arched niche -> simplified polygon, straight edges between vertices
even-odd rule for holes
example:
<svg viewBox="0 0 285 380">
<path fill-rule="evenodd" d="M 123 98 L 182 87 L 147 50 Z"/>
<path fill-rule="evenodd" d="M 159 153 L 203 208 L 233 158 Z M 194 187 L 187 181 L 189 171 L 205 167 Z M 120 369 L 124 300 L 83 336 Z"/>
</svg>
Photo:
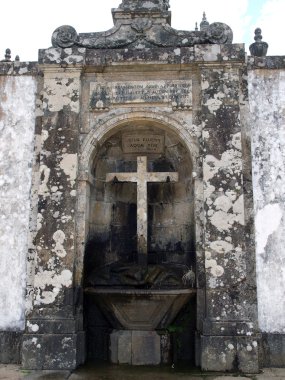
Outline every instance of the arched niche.
<svg viewBox="0 0 285 380">
<path fill-rule="evenodd" d="M 146 155 L 148 162 L 148 171 L 178 171 L 179 179 L 178 183 L 156 183 L 148 185 L 149 245 L 149 262 L 153 264 L 176 264 L 181 270 L 181 276 L 189 266 L 194 270 L 201 265 L 201 261 L 195 258 L 202 255 L 198 252 L 201 246 L 200 194 L 201 186 L 197 137 L 190 132 L 189 126 L 180 124 L 177 119 L 156 113 L 132 112 L 98 123 L 84 140 L 80 158 L 78 217 L 77 277 L 80 282 L 83 259 L 83 250 L 85 246 L 84 283 L 92 271 L 118 261 L 135 262 L 136 238 L 136 183 L 106 183 L 106 173 L 111 172 L 135 172 L 137 168 L 137 156 Z M 107 359 L 109 333 L 113 330 L 98 308 L 85 297 L 85 320 L 88 339 L 88 358 Z M 123 148 L 123 135 L 163 135 L 164 147 L 163 152 L 126 152 Z M 187 319 L 187 326 L 181 337 L 184 358 L 193 362 L 196 321 L 196 306 L 194 298 L 182 316 L 183 320 Z M 105 351 L 102 347 L 107 347 Z"/>
<path fill-rule="evenodd" d="M 186 145 L 174 132 L 158 124 L 148 121 L 135 121 L 120 126 L 107 136 L 97 149 L 91 168 L 91 173 L 94 179 L 90 192 L 88 240 L 86 249 L 85 264 L 85 280 L 97 268 L 103 268 L 118 263 L 125 265 L 137 263 L 137 187 L 136 183 L 114 181 L 107 184 L 106 179 L 108 173 L 137 172 L 137 156 L 147 156 L 147 166 L 148 172 L 178 172 L 178 182 L 174 183 L 165 182 L 149 183 L 147 192 L 148 206 L 148 245 L 147 249 L 148 265 L 167 265 L 180 267 L 181 276 L 191 267 L 195 269 L 195 214 L 193 168 L 193 163 Z M 141 144 L 144 139 L 146 144 Z"/>
</svg>

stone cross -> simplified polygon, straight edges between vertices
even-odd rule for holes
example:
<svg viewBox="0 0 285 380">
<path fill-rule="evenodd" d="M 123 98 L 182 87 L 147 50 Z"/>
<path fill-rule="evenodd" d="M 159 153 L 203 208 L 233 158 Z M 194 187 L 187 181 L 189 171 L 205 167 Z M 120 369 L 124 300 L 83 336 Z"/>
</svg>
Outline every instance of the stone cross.
<svg viewBox="0 0 285 380">
<path fill-rule="evenodd" d="M 106 177 L 107 182 L 115 181 L 122 182 L 133 182 L 137 183 L 137 241 L 138 263 L 142 265 L 147 265 L 147 243 L 148 239 L 147 232 L 148 215 L 147 212 L 148 208 L 147 195 L 147 183 L 152 182 L 178 182 L 178 172 L 147 172 L 147 157 L 143 156 L 139 156 L 137 159 L 137 172 L 113 173 L 108 173 Z"/>
</svg>

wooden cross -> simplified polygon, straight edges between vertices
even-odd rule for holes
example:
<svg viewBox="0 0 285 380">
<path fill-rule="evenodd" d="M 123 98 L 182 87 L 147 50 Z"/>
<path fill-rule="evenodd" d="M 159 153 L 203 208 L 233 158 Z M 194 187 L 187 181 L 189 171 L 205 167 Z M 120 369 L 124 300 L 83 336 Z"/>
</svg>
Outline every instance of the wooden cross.
<svg viewBox="0 0 285 380">
<path fill-rule="evenodd" d="M 139 156 L 137 159 L 137 172 L 121 173 L 108 173 L 106 177 L 107 182 L 115 181 L 122 182 L 132 182 L 137 183 L 137 241 L 138 261 L 140 265 L 147 265 L 147 255 L 148 239 L 147 232 L 148 216 L 147 187 L 147 183 L 152 182 L 178 182 L 178 172 L 147 172 L 147 157 L 143 156 Z"/>
</svg>

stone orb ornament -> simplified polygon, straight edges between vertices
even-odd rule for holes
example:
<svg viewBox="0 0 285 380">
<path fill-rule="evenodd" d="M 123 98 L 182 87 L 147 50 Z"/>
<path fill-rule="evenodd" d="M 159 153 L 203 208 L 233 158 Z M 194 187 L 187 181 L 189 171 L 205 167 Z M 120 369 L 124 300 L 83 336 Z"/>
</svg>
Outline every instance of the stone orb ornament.
<svg viewBox="0 0 285 380">
<path fill-rule="evenodd" d="M 207 37 L 210 43 L 217 44 L 231 44 L 233 39 L 233 33 L 231 28 L 226 24 L 218 22 L 217 22 L 210 24 L 206 31 Z"/>
<path fill-rule="evenodd" d="M 76 43 L 78 36 L 76 30 L 72 26 L 66 25 L 64 25 L 59 27 L 53 32 L 52 37 L 52 46 L 54 47 L 67 48 L 71 47 Z"/>
</svg>

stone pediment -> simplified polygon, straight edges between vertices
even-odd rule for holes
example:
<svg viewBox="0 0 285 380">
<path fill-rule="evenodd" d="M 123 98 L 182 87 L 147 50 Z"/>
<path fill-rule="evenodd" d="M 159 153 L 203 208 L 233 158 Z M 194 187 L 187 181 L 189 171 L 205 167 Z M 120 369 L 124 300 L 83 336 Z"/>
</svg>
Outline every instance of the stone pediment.
<svg viewBox="0 0 285 380">
<path fill-rule="evenodd" d="M 114 23 L 114 27 L 108 31 L 91 33 L 82 33 L 78 34 L 72 26 L 65 25 L 60 27 L 55 30 L 52 36 L 52 43 L 53 47 L 67 48 L 74 46 L 92 49 L 104 49 L 129 48 L 139 49 L 155 47 L 191 47 L 197 44 L 228 44 L 232 43 L 233 35 L 231 28 L 227 25 L 223 23 L 217 22 L 210 24 L 200 30 L 190 31 L 182 31 L 172 28 L 170 24 L 171 14 L 168 10 L 170 3 L 166 0 L 152 0 L 148 1 L 140 0 L 124 0 L 117 9 L 112 9 Z"/>
</svg>

